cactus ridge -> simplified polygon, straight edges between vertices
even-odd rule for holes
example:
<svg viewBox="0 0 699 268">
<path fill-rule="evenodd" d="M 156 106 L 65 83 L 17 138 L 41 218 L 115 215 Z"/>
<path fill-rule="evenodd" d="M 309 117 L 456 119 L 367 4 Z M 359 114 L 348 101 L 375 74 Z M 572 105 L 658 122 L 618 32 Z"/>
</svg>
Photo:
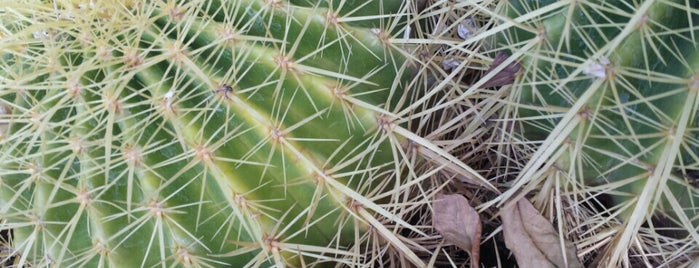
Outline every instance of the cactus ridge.
<svg viewBox="0 0 699 268">
<path fill-rule="evenodd" d="M 408 179 L 415 186 L 427 178 L 413 171 L 404 146 L 409 139 L 418 139 L 396 122 L 404 122 L 405 104 L 420 93 L 406 90 L 417 69 L 408 52 L 392 42 L 392 36 L 402 32 L 408 7 L 403 1 L 326 1 L 231 1 L 131 2 L 107 1 L 91 4 L 6 3 L 0 10 L 3 23 L 0 103 L 1 107 L 0 199 L 2 203 L 0 230 L 13 230 L 13 248 L 18 265 L 140 267 L 291 266 L 372 263 L 350 245 L 362 245 L 376 237 L 414 265 L 425 265 L 395 232 L 383 226 L 383 218 L 420 236 L 426 233 L 401 219 L 412 212 L 386 202 L 425 202 L 407 199 L 412 186 L 393 188 Z"/>
</svg>

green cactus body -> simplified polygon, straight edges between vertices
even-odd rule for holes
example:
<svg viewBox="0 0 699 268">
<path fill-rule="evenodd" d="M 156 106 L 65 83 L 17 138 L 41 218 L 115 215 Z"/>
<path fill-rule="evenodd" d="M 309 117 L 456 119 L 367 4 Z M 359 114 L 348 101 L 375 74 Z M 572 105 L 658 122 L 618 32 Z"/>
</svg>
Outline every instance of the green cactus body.
<svg viewBox="0 0 699 268">
<path fill-rule="evenodd" d="M 354 1 L 313 4 L 302 1 L 303 7 L 280 1 L 239 0 L 235 1 L 184 1 L 177 3 L 103 2 L 95 6 L 5 2 L 0 9 L 3 24 L 0 102 L 3 108 L 0 185 L 0 229 L 12 229 L 16 263 L 62 267 L 127 267 L 298 266 L 340 262 L 348 265 L 371 262 L 348 247 L 365 241 L 369 225 L 391 246 L 400 245 L 400 238 L 378 225 L 373 215 L 390 218 L 397 225 L 412 227 L 379 204 L 399 195 L 392 187 L 401 179 L 402 159 L 397 150 L 404 139 L 392 134 L 392 112 L 414 93 L 404 91 L 414 70 L 404 55 L 388 39 L 399 27 L 403 1 L 368 1 Z M 405 258 L 419 266 L 422 261 L 408 252 Z"/>
<path fill-rule="evenodd" d="M 581 196 L 611 195 L 613 201 L 603 213 L 577 220 L 570 228 L 584 233 L 580 245 L 610 244 L 602 256 L 607 265 L 635 265 L 627 253 L 639 240 L 644 246 L 639 255 L 650 254 L 644 261 L 651 263 L 671 261 L 687 261 L 686 257 L 699 252 L 699 236 L 696 232 L 699 222 L 699 192 L 695 175 L 699 164 L 696 121 L 699 85 L 699 56 L 696 39 L 699 33 L 699 2 L 687 0 L 666 1 L 508 1 L 500 10 L 513 20 L 502 22 L 508 29 L 498 35 L 497 47 L 506 49 L 523 65 L 511 93 L 512 108 L 526 140 L 540 144 L 513 187 L 503 198 L 514 194 L 535 193 L 541 207 L 548 207 L 548 201 L 560 205 L 561 196 L 577 204 L 598 202 Z M 653 215 L 669 218 L 673 227 L 687 231 L 678 238 L 645 235 L 659 231 L 648 225 Z"/>
</svg>

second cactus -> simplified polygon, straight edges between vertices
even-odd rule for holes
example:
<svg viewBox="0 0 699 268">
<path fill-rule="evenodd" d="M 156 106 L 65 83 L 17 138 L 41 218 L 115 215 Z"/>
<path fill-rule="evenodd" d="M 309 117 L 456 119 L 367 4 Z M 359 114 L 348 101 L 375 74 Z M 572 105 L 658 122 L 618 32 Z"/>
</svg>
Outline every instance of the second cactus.
<svg viewBox="0 0 699 268">
<path fill-rule="evenodd" d="M 503 201 L 529 193 L 539 206 L 556 221 L 568 223 L 559 225 L 560 234 L 576 241 L 582 253 L 600 252 L 592 262 L 605 266 L 659 265 L 670 262 L 686 263 L 699 253 L 699 236 L 696 231 L 699 224 L 697 174 L 699 167 L 697 117 L 699 105 L 699 52 L 696 39 L 699 34 L 699 2 L 686 0 L 666 1 L 524 1 L 503 2 L 497 7 L 507 17 L 499 18 L 501 25 L 495 36 L 497 48 L 507 50 L 512 56 L 508 62 L 518 61 L 522 68 L 510 93 L 510 110 L 525 143 L 512 139 L 513 144 L 521 143 L 535 148 L 511 189 L 499 199 Z"/>
</svg>

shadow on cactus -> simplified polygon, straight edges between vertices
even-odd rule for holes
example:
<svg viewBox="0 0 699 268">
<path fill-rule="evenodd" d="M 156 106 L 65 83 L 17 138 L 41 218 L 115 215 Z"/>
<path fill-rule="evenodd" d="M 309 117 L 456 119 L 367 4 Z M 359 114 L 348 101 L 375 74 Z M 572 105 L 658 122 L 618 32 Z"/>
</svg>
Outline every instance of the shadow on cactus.
<svg viewBox="0 0 699 268">
<path fill-rule="evenodd" d="M 526 195 L 554 222 L 558 223 L 559 232 L 565 237 L 576 241 L 579 253 L 589 265 L 611 266 L 629 266 L 691 263 L 699 258 L 699 190 L 695 173 L 699 169 L 697 115 L 699 104 L 699 56 L 696 39 L 699 34 L 699 2 L 686 0 L 668 1 L 503 1 L 496 9 L 499 25 L 490 30 L 489 35 L 494 37 L 493 50 L 504 50 L 512 55 L 507 62 L 519 61 L 522 68 L 506 102 L 510 105 L 500 119 L 517 123 L 518 137 L 506 137 L 510 145 L 534 148 L 512 188 L 490 204 L 514 200 Z"/>
<path fill-rule="evenodd" d="M 409 143 L 425 147 L 448 162 L 459 162 L 404 127 L 415 106 L 410 102 L 420 95 L 420 66 L 392 36 L 402 34 L 413 8 L 402 1 L 354 1 L 296 5 L 281 1 L 211 1 L 168 2 L 106 1 L 95 4 L 28 4 L 9 1 L 2 3 L 0 121 L 2 136 L 0 160 L 0 230 L 12 230 L 12 260 L 17 266 L 162 267 L 266 266 L 369 265 L 383 262 L 382 255 L 390 255 L 396 262 L 426 265 L 415 253 L 430 251 L 402 237 L 399 231 L 425 236 L 424 228 L 404 222 L 433 196 L 432 190 L 415 190 L 429 175 L 414 169 Z M 473 172 L 469 175 L 489 187 L 489 183 Z"/>
</svg>

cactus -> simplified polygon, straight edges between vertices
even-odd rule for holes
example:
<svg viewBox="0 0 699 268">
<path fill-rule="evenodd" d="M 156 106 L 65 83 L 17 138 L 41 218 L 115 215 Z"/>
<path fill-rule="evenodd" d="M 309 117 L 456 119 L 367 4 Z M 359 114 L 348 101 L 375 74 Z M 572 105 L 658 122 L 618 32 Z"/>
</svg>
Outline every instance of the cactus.
<svg viewBox="0 0 699 268">
<path fill-rule="evenodd" d="M 501 112 L 501 118 L 517 135 L 504 131 L 506 143 L 523 149 L 516 158 L 526 154 L 527 159 L 509 190 L 488 204 L 493 205 L 528 197 L 556 223 L 563 238 L 575 240 L 580 254 L 588 264 L 605 267 L 651 265 L 692 262 L 699 256 L 699 191 L 696 174 L 699 167 L 697 117 L 699 82 L 699 55 L 697 47 L 699 32 L 699 2 L 691 0 L 603 1 L 540 1 L 517 0 L 499 2 L 496 7 L 487 3 L 464 4 L 478 14 L 490 14 L 498 23 L 478 38 L 492 37 L 490 47 L 493 55 L 503 50 L 511 56 L 490 77 L 516 61 L 522 66 L 505 102 L 510 106 Z"/>
<path fill-rule="evenodd" d="M 414 79 L 422 66 L 392 37 L 406 32 L 412 6 L 406 1 L 282 1 L 244 0 L 229 1 L 204 0 L 173 2 L 110 1 L 78 3 L 59 1 L 18 3 L 10 0 L 0 4 L 0 109 L 0 231 L 11 231 L 11 261 L 18 266 L 93 267 L 172 267 L 265 266 L 292 267 L 341 264 L 367 266 L 381 262 L 382 255 L 398 256 L 395 261 L 420 266 L 426 265 L 416 252 L 427 251 L 398 232 L 427 236 L 420 228 L 407 222 L 417 204 L 425 204 L 432 196 L 430 189 L 416 190 L 429 176 L 416 168 L 407 150 L 421 145 L 456 166 L 456 159 L 408 130 L 413 100 L 424 93 Z M 460 168 L 490 188 L 488 182 L 461 163 Z"/>
</svg>

